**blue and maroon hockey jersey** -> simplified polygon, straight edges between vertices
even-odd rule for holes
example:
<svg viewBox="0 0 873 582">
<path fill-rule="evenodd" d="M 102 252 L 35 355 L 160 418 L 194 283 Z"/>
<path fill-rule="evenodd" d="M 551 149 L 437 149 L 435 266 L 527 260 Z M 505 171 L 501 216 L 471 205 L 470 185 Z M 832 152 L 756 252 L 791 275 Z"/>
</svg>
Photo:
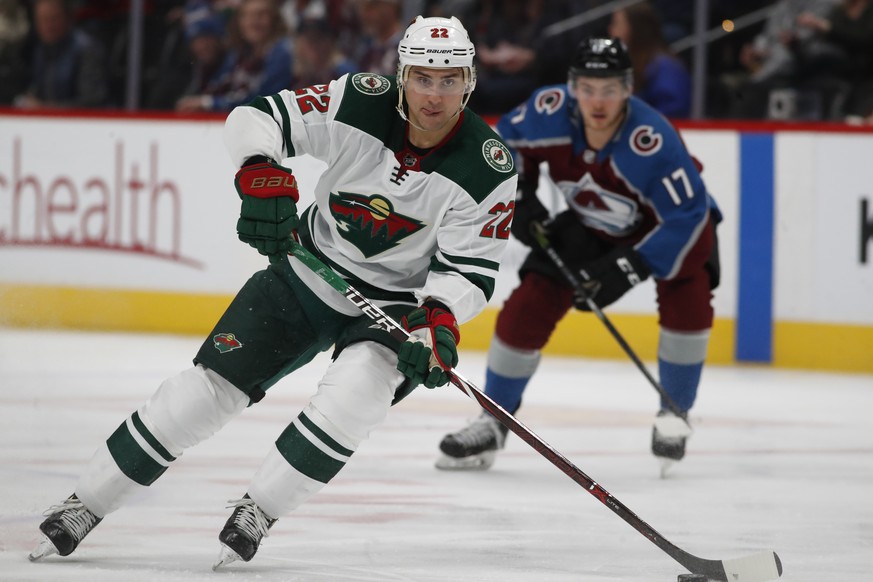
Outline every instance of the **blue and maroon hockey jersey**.
<svg viewBox="0 0 873 582">
<path fill-rule="evenodd" d="M 497 129 L 515 155 L 522 181 L 527 184 L 538 184 L 541 162 L 547 162 L 549 176 L 562 193 L 568 205 L 585 225 L 602 236 L 619 244 L 633 244 L 655 277 L 668 280 L 679 273 L 686 255 L 694 245 L 711 216 L 718 223 L 722 216 L 701 177 L 699 164 L 689 153 L 674 127 L 657 111 L 638 98 L 629 97 L 627 116 L 611 141 L 602 150 L 594 151 L 587 144 L 577 103 L 565 84 L 539 88 L 526 102 L 498 120 Z"/>
</svg>

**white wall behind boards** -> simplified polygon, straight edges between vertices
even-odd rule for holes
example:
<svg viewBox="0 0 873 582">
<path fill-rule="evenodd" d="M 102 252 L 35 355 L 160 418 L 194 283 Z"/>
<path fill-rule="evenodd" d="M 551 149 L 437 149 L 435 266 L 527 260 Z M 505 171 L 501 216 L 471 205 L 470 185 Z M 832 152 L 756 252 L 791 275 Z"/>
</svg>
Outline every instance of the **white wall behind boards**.
<svg viewBox="0 0 873 582">
<path fill-rule="evenodd" d="M 775 315 L 778 320 L 823 322 L 873 326 L 873 239 L 864 236 L 863 223 L 873 223 L 873 134 L 854 134 L 789 133 L 776 137 L 776 200 L 777 216 L 775 230 Z M 868 215 L 863 217 L 861 209 L 864 198 L 868 201 Z M 866 264 L 861 259 L 861 248 L 866 247 Z"/>
<path fill-rule="evenodd" d="M 4 310 L 19 308 L 3 302 L 3 292 L 63 288 L 199 295 L 233 295 L 253 272 L 266 266 L 266 259 L 236 239 L 235 227 L 240 203 L 233 186 L 234 169 L 222 143 L 222 120 L 39 116 L 0 112 L 0 324 Z M 723 283 L 713 297 L 718 320 L 737 319 L 738 289 L 744 267 L 738 259 L 742 194 L 740 190 L 742 136 L 751 133 L 774 134 L 773 323 L 834 326 L 835 338 L 843 331 L 838 326 L 851 326 L 855 344 L 873 338 L 873 133 L 770 126 L 685 125 L 681 132 L 690 152 L 704 164 L 703 178 L 726 218 L 719 229 Z M 646 284 L 636 288 L 609 310 L 617 315 L 642 315 L 655 322 L 654 285 Z M 499 306 L 517 282 L 515 272 L 527 249 L 511 240 L 492 305 Z M 322 163 L 306 158 L 285 161 L 294 167 L 301 190 L 301 207 L 308 204 Z"/>
</svg>

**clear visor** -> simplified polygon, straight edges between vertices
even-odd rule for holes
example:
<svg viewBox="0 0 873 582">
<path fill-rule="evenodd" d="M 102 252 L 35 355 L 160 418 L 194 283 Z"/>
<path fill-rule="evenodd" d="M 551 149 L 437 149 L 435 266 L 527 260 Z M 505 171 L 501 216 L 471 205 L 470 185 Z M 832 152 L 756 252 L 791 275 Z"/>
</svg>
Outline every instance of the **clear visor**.
<svg viewBox="0 0 873 582">
<path fill-rule="evenodd" d="M 469 76 L 465 68 L 457 68 L 455 69 L 408 69 L 404 76 L 404 88 L 409 91 L 421 94 L 439 96 L 450 96 L 463 95 L 472 89 L 468 80 Z"/>
</svg>

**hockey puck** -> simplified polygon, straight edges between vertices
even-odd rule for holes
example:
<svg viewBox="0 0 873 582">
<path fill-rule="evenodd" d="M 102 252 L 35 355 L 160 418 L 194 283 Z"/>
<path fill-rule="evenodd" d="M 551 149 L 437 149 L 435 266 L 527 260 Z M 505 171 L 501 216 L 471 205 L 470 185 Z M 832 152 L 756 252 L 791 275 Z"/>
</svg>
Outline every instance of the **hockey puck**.
<svg viewBox="0 0 873 582">
<path fill-rule="evenodd" d="M 678 582 L 707 582 L 708 578 L 704 575 L 700 574 L 680 574 L 678 577 Z"/>
</svg>

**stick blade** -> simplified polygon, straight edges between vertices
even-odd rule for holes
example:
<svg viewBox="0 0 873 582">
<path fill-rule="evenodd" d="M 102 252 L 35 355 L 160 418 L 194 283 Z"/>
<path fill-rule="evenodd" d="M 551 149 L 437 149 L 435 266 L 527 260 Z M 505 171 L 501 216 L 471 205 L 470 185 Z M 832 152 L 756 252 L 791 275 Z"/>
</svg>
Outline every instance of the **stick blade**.
<svg viewBox="0 0 873 582">
<path fill-rule="evenodd" d="M 781 560 L 775 552 L 768 551 L 740 558 L 724 560 L 722 561 L 727 581 L 732 582 L 764 582 L 780 578 L 782 574 L 782 567 Z"/>
</svg>

